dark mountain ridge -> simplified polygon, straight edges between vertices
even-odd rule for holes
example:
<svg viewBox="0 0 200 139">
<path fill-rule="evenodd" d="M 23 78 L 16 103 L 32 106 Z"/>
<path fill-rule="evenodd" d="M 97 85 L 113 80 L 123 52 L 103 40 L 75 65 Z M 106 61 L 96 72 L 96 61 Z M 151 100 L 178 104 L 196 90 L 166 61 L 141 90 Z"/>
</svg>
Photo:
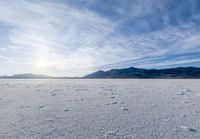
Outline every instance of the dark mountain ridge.
<svg viewBox="0 0 200 139">
<path fill-rule="evenodd" d="M 182 67 L 163 69 L 146 69 L 130 67 L 131 68 L 117 69 L 113 69 L 106 71 L 101 70 L 85 76 L 82 78 L 139 78 L 143 79 L 148 78 L 200 78 L 200 68 L 194 67 Z"/>
</svg>

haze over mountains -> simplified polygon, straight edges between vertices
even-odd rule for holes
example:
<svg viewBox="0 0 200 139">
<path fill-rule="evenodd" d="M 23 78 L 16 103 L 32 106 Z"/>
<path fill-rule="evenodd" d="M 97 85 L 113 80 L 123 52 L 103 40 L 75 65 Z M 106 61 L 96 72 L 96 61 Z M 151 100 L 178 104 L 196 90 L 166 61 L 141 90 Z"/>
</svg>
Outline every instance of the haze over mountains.
<svg viewBox="0 0 200 139">
<path fill-rule="evenodd" d="M 58 77 L 43 75 L 39 74 L 25 73 L 23 74 L 17 74 L 9 76 L 6 75 L 0 76 L 0 79 L 69 79 L 72 77 Z M 74 77 L 72 78 L 77 78 L 75 77 Z"/>
<path fill-rule="evenodd" d="M 35 79 L 44 78 L 51 78 L 51 76 L 42 75 L 38 74 L 27 73 L 23 74 L 17 74 L 9 76 L 5 75 L 4 76 L 0 76 L 0 78 L 9 79 L 10 78 L 12 79 L 17 78 L 15 79 L 20 78 L 25 78 L 23 79 L 30 78 L 32 79 L 37 78 Z"/>
<path fill-rule="evenodd" d="M 113 69 L 106 71 L 100 70 L 98 71 L 82 77 L 58 77 L 48 76 L 44 75 L 27 73 L 23 74 L 18 74 L 10 76 L 5 76 L 7 75 L 1 76 L 0 75 L 0 79 L 70 79 L 81 78 L 85 79 L 100 78 L 135 78 L 139 79 L 158 78 L 200 78 L 200 68 L 196 67 L 182 67 L 163 69 L 146 69 L 130 67 L 131 68 L 117 69 Z"/>
</svg>

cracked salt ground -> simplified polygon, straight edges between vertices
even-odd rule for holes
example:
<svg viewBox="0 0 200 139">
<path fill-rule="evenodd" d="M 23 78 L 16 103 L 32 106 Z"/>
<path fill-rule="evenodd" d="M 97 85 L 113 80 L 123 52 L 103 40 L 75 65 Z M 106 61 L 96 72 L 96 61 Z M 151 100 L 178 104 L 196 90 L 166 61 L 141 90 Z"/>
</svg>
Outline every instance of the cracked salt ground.
<svg viewBox="0 0 200 139">
<path fill-rule="evenodd" d="M 0 80 L 0 84 L 1 88 L 0 93 L 0 139 L 23 139 L 27 138 L 38 139 L 90 139 L 175 139 L 200 139 L 199 131 L 200 127 L 200 103 L 198 95 L 200 88 L 200 80 L 140 80 L 101 80 Z M 57 96 L 52 97 L 53 94 L 57 94 Z M 176 95 L 182 92 L 182 95 Z"/>
</svg>

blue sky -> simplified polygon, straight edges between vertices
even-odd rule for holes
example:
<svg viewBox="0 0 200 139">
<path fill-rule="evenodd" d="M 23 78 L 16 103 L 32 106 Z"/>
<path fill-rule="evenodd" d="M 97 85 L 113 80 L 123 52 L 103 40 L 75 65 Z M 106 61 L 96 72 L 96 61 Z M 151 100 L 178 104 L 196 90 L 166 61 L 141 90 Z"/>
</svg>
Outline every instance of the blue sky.
<svg viewBox="0 0 200 139">
<path fill-rule="evenodd" d="M 200 66 L 200 1 L 198 0 L 102 0 L 8 0 L 0 0 L 0 75 L 7 74 L 9 75 L 19 73 L 30 73 L 44 74 L 56 76 L 81 76 L 100 69 L 121 68 L 133 66 L 143 68 L 164 68 L 182 66 Z"/>
</svg>

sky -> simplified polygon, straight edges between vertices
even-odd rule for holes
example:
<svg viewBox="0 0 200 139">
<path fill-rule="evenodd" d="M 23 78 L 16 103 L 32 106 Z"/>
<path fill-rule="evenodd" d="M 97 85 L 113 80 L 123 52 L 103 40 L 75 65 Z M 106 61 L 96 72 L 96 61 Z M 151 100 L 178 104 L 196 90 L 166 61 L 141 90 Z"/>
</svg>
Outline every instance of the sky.
<svg viewBox="0 0 200 139">
<path fill-rule="evenodd" d="M 82 76 L 98 70 L 106 70 L 114 68 L 125 68 L 129 67 L 148 68 L 164 68 L 192 66 L 200 67 L 200 0 L 0 0 L 0 75 L 9 75 L 21 73 L 29 73 L 42 74 L 56 76 Z"/>
</svg>

